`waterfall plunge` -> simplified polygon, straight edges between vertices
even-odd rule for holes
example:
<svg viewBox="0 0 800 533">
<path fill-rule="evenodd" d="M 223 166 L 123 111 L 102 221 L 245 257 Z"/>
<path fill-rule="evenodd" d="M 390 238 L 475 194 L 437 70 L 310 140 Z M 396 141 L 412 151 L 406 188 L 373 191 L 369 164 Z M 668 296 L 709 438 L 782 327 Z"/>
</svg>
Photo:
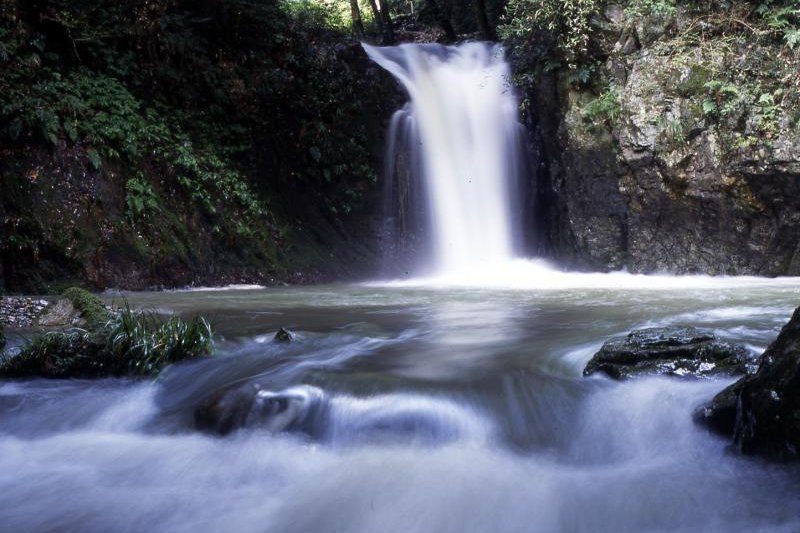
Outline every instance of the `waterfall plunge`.
<svg viewBox="0 0 800 533">
<path fill-rule="evenodd" d="M 408 44 L 383 48 L 363 45 L 371 59 L 390 72 L 403 84 L 411 101 L 392 118 L 387 155 L 387 168 L 390 178 L 394 173 L 399 150 L 405 150 L 408 189 L 418 185 L 422 191 L 405 191 L 403 197 L 424 199 L 422 229 L 430 240 L 434 268 L 440 276 L 458 276 L 470 271 L 493 269 L 511 262 L 519 245 L 518 200 L 521 169 L 521 127 L 517 120 L 517 101 L 509 85 L 509 70 L 500 46 L 486 43 L 473 42 L 454 46 Z"/>
</svg>

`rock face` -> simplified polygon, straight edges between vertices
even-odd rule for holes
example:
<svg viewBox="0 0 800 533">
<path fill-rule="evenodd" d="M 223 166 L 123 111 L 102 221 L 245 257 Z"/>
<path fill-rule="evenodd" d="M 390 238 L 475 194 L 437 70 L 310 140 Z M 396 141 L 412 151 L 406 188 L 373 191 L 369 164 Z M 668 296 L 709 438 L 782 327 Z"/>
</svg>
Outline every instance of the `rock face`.
<svg viewBox="0 0 800 533">
<path fill-rule="evenodd" d="M 720 393 L 708 404 L 698 411 L 696 418 L 716 431 L 732 436 L 734 445 L 743 453 L 760 455 L 781 460 L 800 460 L 800 308 L 798 308 L 773 344 L 769 346 L 760 359 L 760 366 L 754 375 L 746 376 Z"/>
<path fill-rule="evenodd" d="M 624 379 L 641 375 L 667 375 L 703 377 L 718 374 L 746 373 L 748 369 L 748 352 L 744 346 L 721 341 L 711 332 L 689 327 L 663 327 L 635 330 L 626 336 L 617 337 L 607 341 L 588 363 L 584 371 L 584 375 L 603 372 L 615 379 Z"/>
<path fill-rule="evenodd" d="M 674 14 L 631 18 L 619 13 L 626 1 L 593 19 L 596 29 L 591 38 L 592 61 L 585 67 L 592 77 L 588 82 L 575 81 L 575 71 L 550 72 L 527 51 L 515 59 L 518 78 L 535 80 L 524 87 L 528 129 L 539 142 L 537 211 L 540 242 L 546 253 L 572 268 L 645 272 L 780 275 L 800 275 L 800 130 L 797 111 L 800 100 L 800 54 L 783 52 L 780 40 L 744 38 L 731 47 L 723 42 L 729 32 L 704 21 L 726 16 L 715 2 L 701 8 L 693 3 L 678 3 Z M 708 32 L 695 44 L 686 44 L 701 26 Z"/>
</svg>

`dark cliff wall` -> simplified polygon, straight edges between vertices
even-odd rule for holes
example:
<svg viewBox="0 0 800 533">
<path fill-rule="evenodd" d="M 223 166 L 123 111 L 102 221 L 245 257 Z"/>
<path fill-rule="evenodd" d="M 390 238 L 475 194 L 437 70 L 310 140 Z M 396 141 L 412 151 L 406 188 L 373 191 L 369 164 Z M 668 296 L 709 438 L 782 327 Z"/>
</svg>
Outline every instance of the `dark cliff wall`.
<svg viewBox="0 0 800 533">
<path fill-rule="evenodd" d="M 375 210 L 385 126 L 400 94 L 390 77 L 370 63 L 357 41 L 286 10 L 287 3 L 238 0 L 127 2 L 64 0 L 19 1 L 0 0 L 0 266 L 0 291 L 33 292 L 77 282 L 98 289 L 248 282 L 298 282 L 363 275 L 376 263 Z"/>
</svg>

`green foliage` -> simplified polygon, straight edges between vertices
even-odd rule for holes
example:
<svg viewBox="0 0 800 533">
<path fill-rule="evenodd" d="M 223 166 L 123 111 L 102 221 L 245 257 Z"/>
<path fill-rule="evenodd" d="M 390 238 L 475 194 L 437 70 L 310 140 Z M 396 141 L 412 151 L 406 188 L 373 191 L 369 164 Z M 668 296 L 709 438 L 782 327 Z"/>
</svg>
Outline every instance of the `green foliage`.
<svg viewBox="0 0 800 533">
<path fill-rule="evenodd" d="M 13 233 L 1 251 L 25 249 L 34 264 L 44 254 L 84 261 L 99 239 L 122 245 L 136 241 L 135 258 L 155 267 L 169 257 L 194 266 L 198 257 L 230 258 L 233 265 L 263 257 L 265 270 L 280 273 L 289 257 L 282 227 L 312 218 L 336 224 L 366 204 L 378 181 L 372 152 L 381 115 L 395 104 L 386 101 L 387 90 L 395 85 L 363 75 L 363 58 L 337 31 L 349 31 L 349 5 L 338 0 L 222 0 L 211 2 L 49 0 L 45 2 L 12 1 L 9 16 L 0 19 L 0 143 L 9 149 L 14 168 L 0 178 L 18 181 L 19 199 L 3 198 L 5 212 L 27 230 Z M 64 200 L 82 208 L 58 211 L 42 225 L 43 215 L 23 211 L 22 206 L 46 183 L 50 191 L 57 190 L 62 179 Z M 320 9 L 348 14 L 344 25 L 332 15 L 319 19 Z M 85 228 L 84 205 L 99 219 L 93 228 Z M 48 226 L 57 215 L 63 232 L 54 237 Z M 36 181 L 25 178 L 34 164 L 40 174 Z"/>
<path fill-rule="evenodd" d="M 282 8 L 299 26 L 314 28 L 325 27 L 347 32 L 352 24 L 349 7 L 347 2 L 336 0 L 284 0 L 280 3 Z"/>
<path fill-rule="evenodd" d="M 757 6 L 756 11 L 766 23 L 770 31 L 777 35 L 781 36 L 786 45 L 793 50 L 800 42 L 800 0 L 764 0 Z"/>
<path fill-rule="evenodd" d="M 24 69 L 12 70 L 0 95 L 0 123 L 6 123 L 5 133 L 12 141 L 40 139 L 55 146 L 62 137 L 72 143 L 85 143 L 94 147 L 95 153 L 107 157 L 117 157 L 122 154 L 133 160 L 141 155 L 147 131 L 147 116 L 140 112 L 140 103 L 121 82 L 116 79 L 81 68 L 65 75 L 49 68 L 43 68 L 35 73 L 37 81 L 31 85 L 24 82 L 31 73 Z"/>
<path fill-rule="evenodd" d="M 538 32 L 547 32 L 554 36 L 557 55 L 563 58 L 567 65 L 574 68 L 582 57 L 588 53 L 589 40 L 592 32 L 590 22 L 591 16 L 598 12 L 602 4 L 599 0 L 510 0 L 507 5 L 503 24 L 497 29 L 502 38 L 526 41 Z"/>
<path fill-rule="evenodd" d="M 211 325 L 202 317 L 197 317 L 187 322 L 174 315 L 163 322 L 156 314 L 134 311 L 126 305 L 105 326 L 107 336 L 106 349 L 110 359 L 121 362 L 131 374 L 144 376 L 155 375 L 166 365 L 189 359 L 210 355 L 213 348 L 213 335 Z"/>
<path fill-rule="evenodd" d="M 92 330 L 75 328 L 61 332 L 50 332 L 37 336 L 15 356 L 3 356 L 0 365 L 0 376 L 15 378 L 37 376 L 51 378 L 94 377 L 131 375 L 136 376 L 156 376 L 165 366 L 181 361 L 211 355 L 213 351 L 213 335 L 211 327 L 203 317 L 197 317 L 187 322 L 174 315 L 164 321 L 154 314 L 132 310 L 126 305 L 106 322 Z"/>
<path fill-rule="evenodd" d="M 737 86 L 730 82 L 714 79 L 705 83 L 704 86 L 708 91 L 707 97 L 703 101 L 702 106 L 703 112 L 708 116 L 714 117 L 721 116 L 727 116 L 739 111 L 744 100 L 743 94 Z"/>
<path fill-rule="evenodd" d="M 40 377 L 60 378 L 73 377 L 95 377 L 109 374 L 105 358 L 97 356 L 101 352 L 102 342 L 94 337 L 90 332 L 79 328 L 75 328 L 62 332 L 48 332 L 37 336 L 17 355 L 0 355 L 0 376 L 7 378 Z"/>
<path fill-rule="evenodd" d="M 127 214 L 131 221 L 136 221 L 156 213 L 160 210 L 160 203 L 157 195 L 153 189 L 152 185 L 141 176 L 128 180 L 125 185 L 126 195 Z"/>
<path fill-rule="evenodd" d="M 656 126 L 663 134 L 663 138 L 668 144 L 669 148 L 674 148 L 685 145 L 687 141 L 687 130 L 689 126 L 686 120 L 679 117 L 671 116 L 665 114 L 658 117 L 656 121 Z"/>
<path fill-rule="evenodd" d="M 567 80 L 571 85 L 584 86 L 588 86 L 597 70 L 597 64 L 593 63 L 591 64 L 584 64 L 576 66 L 574 69 L 570 70 Z"/>
<path fill-rule="evenodd" d="M 78 287 L 70 287 L 62 293 L 63 297 L 69 300 L 89 326 L 95 326 L 108 320 L 109 314 L 105 306 L 100 299 L 85 290 Z"/>
<path fill-rule="evenodd" d="M 625 8 L 626 17 L 630 20 L 634 20 L 638 18 L 649 16 L 673 16 L 677 11 L 674 0 L 631 0 Z"/>
<path fill-rule="evenodd" d="M 613 85 L 596 98 L 586 104 L 583 108 L 583 116 L 585 120 L 592 122 L 603 122 L 609 125 L 613 125 L 620 115 L 621 109 L 619 90 Z"/>
<path fill-rule="evenodd" d="M 759 129 L 769 137 L 775 134 L 778 129 L 778 119 L 782 109 L 781 104 L 785 92 L 783 88 L 779 88 L 772 92 L 764 92 L 759 95 L 755 105 L 756 112 L 755 117 L 757 121 Z"/>
</svg>

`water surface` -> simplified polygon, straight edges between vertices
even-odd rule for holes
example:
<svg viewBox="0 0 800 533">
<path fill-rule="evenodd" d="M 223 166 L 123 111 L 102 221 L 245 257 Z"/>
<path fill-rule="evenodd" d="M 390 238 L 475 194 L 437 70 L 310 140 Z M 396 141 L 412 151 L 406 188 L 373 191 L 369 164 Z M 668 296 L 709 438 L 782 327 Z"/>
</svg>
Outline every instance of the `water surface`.
<svg viewBox="0 0 800 533">
<path fill-rule="evenodd" d="M 774 338 L 800 300 L 800 286 L 790 280 L 718 280 L 702 283 L 695 280 L 667 288 L 641 283 L 570 284 L 525 289 L 442 287 L 405 283 L 274 289 L 129 294 L 127 298 L 136 306 L 212 317 L 220 336 L 218 358 L 173 366 L 154 383 L 123 380 L 0 382 L 0 529 L 8 531 L 353 531 L 487 532 L 492 531 L 800 531 L 800 473 L 796 467 L 776 466 L 730 454 L 725 441 L 692 424 L 691 412 L 732 380 L 689 380 L 649 378 L 620 383 L 602 377 L 582 378 L 581 369 L 605 339 L 637 327 L 673 324 L 712 328 L 726 339 L 744 343 L 756 354 Z M 191 424 L 195 405 L 232 386 L 251 383 L 315 413 L 299 428 L 280 418 L 258 420 L 224 438 L 199 432 Z M 278 327 L 290 327 L 298 336 L 293 344 L 274 344 L 270 339 Z"/>
</svg>

